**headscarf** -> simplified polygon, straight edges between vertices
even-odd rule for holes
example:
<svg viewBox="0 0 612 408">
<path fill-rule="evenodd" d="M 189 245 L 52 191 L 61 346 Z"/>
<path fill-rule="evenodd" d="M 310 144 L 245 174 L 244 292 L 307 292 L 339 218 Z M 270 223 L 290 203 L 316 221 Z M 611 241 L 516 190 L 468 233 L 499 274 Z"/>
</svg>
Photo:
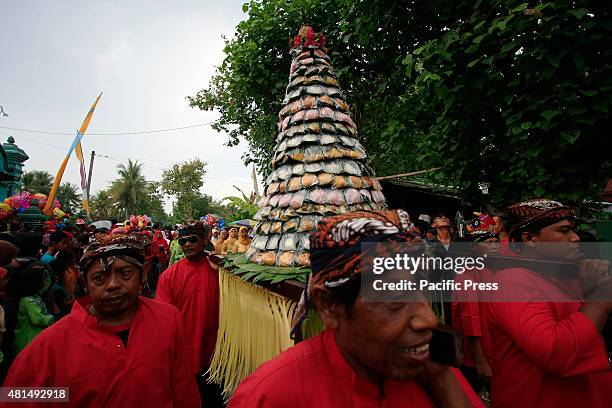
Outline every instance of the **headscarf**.
<svg viewBox="0 0 612 408">
<path fill-rule="evenodd" d="M 291 333 L 295 333 L 304 318 L 311 303 L 310 299 L 315 288 L 321 288 L 325 290 L 343 285 L 350 281 L 360 278 L 361 272 L 361 261 L 365 253 L 361 251 L 361 244 L 366 242 L 379 243 L 385 243 L 376 247 L 377 256 L 391 256 L 402 249 L 400 245 L 421 240 L 409 231 L 411 224 L 409 214 L 402 210 L 383 210 L 381 211 L 366 211 L 354 212 L 326 218 L 319 222 L 316 231 L 310 235 L 310 258 L 312 271 L 293 318 Z"/>
<path fill-rule="evenodd" d="M 248 231 L 248 228 L 244 226 L 241 226 L 238 233 L 238 240 L 237 238 L 236 242 L 242 245 L 250 245 L 252 239 L 247 236 L 248 237 L 242 237 L 242 231 L 244 230 Z"/>
<path fill-rule="evenodd" d="M 225 240 L 221 246 L 221 251 L 222 253 L 226 253 L 230 250 L 231 250 L 233 246 L 237 239 L 232 237 L 231 233 L 226 240 Z M 235 227 L 231 227 L 228 232 L 229 233 L 232 229 L 236 229 Z"/>
<path fill-rule="evenodd" d="M 141 268 L 144 268 L 145 256 L 144 249 L 141 241 L 135 236 L 115 237 L 105 241 L 95 240 L 85 249 L 84 254 L 80 261 L 81 269 L 84 275 L 95 260 L 99 260 L 102 264 L 105 270 L 109 268 L 112 263 L 117 259 L 121 259 L 131 263 Z"/>
<path fill-rule="evenodd" d="M 169 250 L 169 246 L 168 242 L 164 238 L 162 233 L 161 230 L 156 230 L 153 239 L 152 244 L 158 247 L 163 247 L 166 252 Z"/>
<path fill-rule="evenodd" d="M 151 258 L 157 258 L 161 264 L 165 264 L 167 261 L 167 255 L 169 251 L 169 246 L 165 239 L 164 239 L 162 234 L 160 230 L 156 230 L 154 234 L 151 246 Z"/>
<path fill-rule="evenodd" d="M 575 219 L 574 211 L 569 207 L 555 201 L 547 199 L 533 199 L 509 206 L 506 211 L 508 222 L 510 226 L 508 233 L 513 240 L 520 240 L 520 235 L 526 231 L 533 232 L 566 219 Z"/>
</svg>

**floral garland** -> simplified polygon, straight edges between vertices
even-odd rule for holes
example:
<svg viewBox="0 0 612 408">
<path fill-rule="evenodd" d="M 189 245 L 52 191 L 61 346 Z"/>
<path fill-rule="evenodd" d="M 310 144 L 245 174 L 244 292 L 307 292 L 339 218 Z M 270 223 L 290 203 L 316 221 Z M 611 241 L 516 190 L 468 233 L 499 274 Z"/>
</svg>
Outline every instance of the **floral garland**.
<svg viewBox="0 0 612 408">
<path fill-rule="evenodd" d="M 323 33 L 316 33 L 312 27 L 308 26 L 303 26 L 299 31 L 298 35 L 295 36 L 292 44 L 292 48 L 305 47 L 320 47 L 326 50 L 327 39 Z"/>
</svg>

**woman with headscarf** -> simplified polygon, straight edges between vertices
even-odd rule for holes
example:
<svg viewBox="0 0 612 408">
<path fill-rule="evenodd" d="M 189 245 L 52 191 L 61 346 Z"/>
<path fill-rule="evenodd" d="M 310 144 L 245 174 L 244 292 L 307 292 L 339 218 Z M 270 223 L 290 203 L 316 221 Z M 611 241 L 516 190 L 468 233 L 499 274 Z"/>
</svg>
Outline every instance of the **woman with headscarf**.
<svg viewBox="0 0 612 408">
<path fill-rule="evenodd" d="M 239 231 L 239 236 L 231 248 L 231 252 L 236 254 L 241 253 L 246 253 L 252 241 L 252 240 L 249 236 L 249 228 L 242 226 Z"/>
<path fill-rule="evenodd" d="M 222 245 L 221 248 L 221 254 L 225 255 L 232 250 L 233 246 L 236 241 L 238 237 L 238 232 L 237 228 L 233 227 L 229 229 L 229 236 Z"/>
</svg>

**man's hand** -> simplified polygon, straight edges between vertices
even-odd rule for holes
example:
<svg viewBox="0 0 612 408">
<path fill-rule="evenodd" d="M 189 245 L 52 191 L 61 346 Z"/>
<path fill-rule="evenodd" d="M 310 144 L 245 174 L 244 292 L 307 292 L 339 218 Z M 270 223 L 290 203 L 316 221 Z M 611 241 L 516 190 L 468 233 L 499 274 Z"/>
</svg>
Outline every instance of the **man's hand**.
<svg viewBox="0 0 612 408">
<path fill-rule="evenodd" d="M 580 269 L 579 280 L 583 291 L 588 292 L 601 285 L 604 281 L 608 279 L 610 275 L 610 261 L 599 259 L 585 259 L 580 262 Z"/>
<path fill-rule="evenodd" d="M 463 391 L 459 382 L 450 367 L 430 360 L 428 360 L 422 364 L 423 370 L 417 379 L 428 392 L 438 407 L 453 408 L 473 407 L 470 401 Z"/>
</svg>

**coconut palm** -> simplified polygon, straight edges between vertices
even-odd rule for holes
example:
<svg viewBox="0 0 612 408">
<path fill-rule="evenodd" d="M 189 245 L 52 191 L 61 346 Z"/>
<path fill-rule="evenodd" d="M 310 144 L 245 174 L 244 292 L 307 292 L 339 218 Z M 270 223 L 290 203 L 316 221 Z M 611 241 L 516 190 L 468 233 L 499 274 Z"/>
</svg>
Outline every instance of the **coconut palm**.
<svg viewBox="0 0 612 408">
<path fill-rule="evenodd" d="M 63 182 L 65 183 L 61 183 L 57 190 L 56 197 L 60 203 L 64 212 L 74 215 L 81 206 L 81 202 L 82 196 L 77 185 L 67 182 Z"/>
<path fill-rule="evenodd" d="M 141 211 L 142 205 L 147 198 L 146 181 L 142 173 L 142 164 L 135 161 L 128 160 L 127 166 L 124 164 L 117 165 L 119 178 L 112 183 L 110 189 L 111 194 L 120 211 L 121 215 L 128 217 L 136 212 Z"/>
<path fill-rule="evenodd" d="M 25 172 L 22 176 L 23 191 L 28 191 L 32 193 L 42 193 L 48 195 L 51 189 L 54 179 L 52 175 L 46 171 L 33 170 L 29 172 Z"/>
<path fill-rule="evenodd" d="M 115 212 L 114 208 L 115 204 L 109 191 L 105 190 L 100 190 L 97 194 L 93 196 L 90 204 L 94 214 L 95 218 L 100 219 L 107 219 L 112 218 Z"/>
</svg>

